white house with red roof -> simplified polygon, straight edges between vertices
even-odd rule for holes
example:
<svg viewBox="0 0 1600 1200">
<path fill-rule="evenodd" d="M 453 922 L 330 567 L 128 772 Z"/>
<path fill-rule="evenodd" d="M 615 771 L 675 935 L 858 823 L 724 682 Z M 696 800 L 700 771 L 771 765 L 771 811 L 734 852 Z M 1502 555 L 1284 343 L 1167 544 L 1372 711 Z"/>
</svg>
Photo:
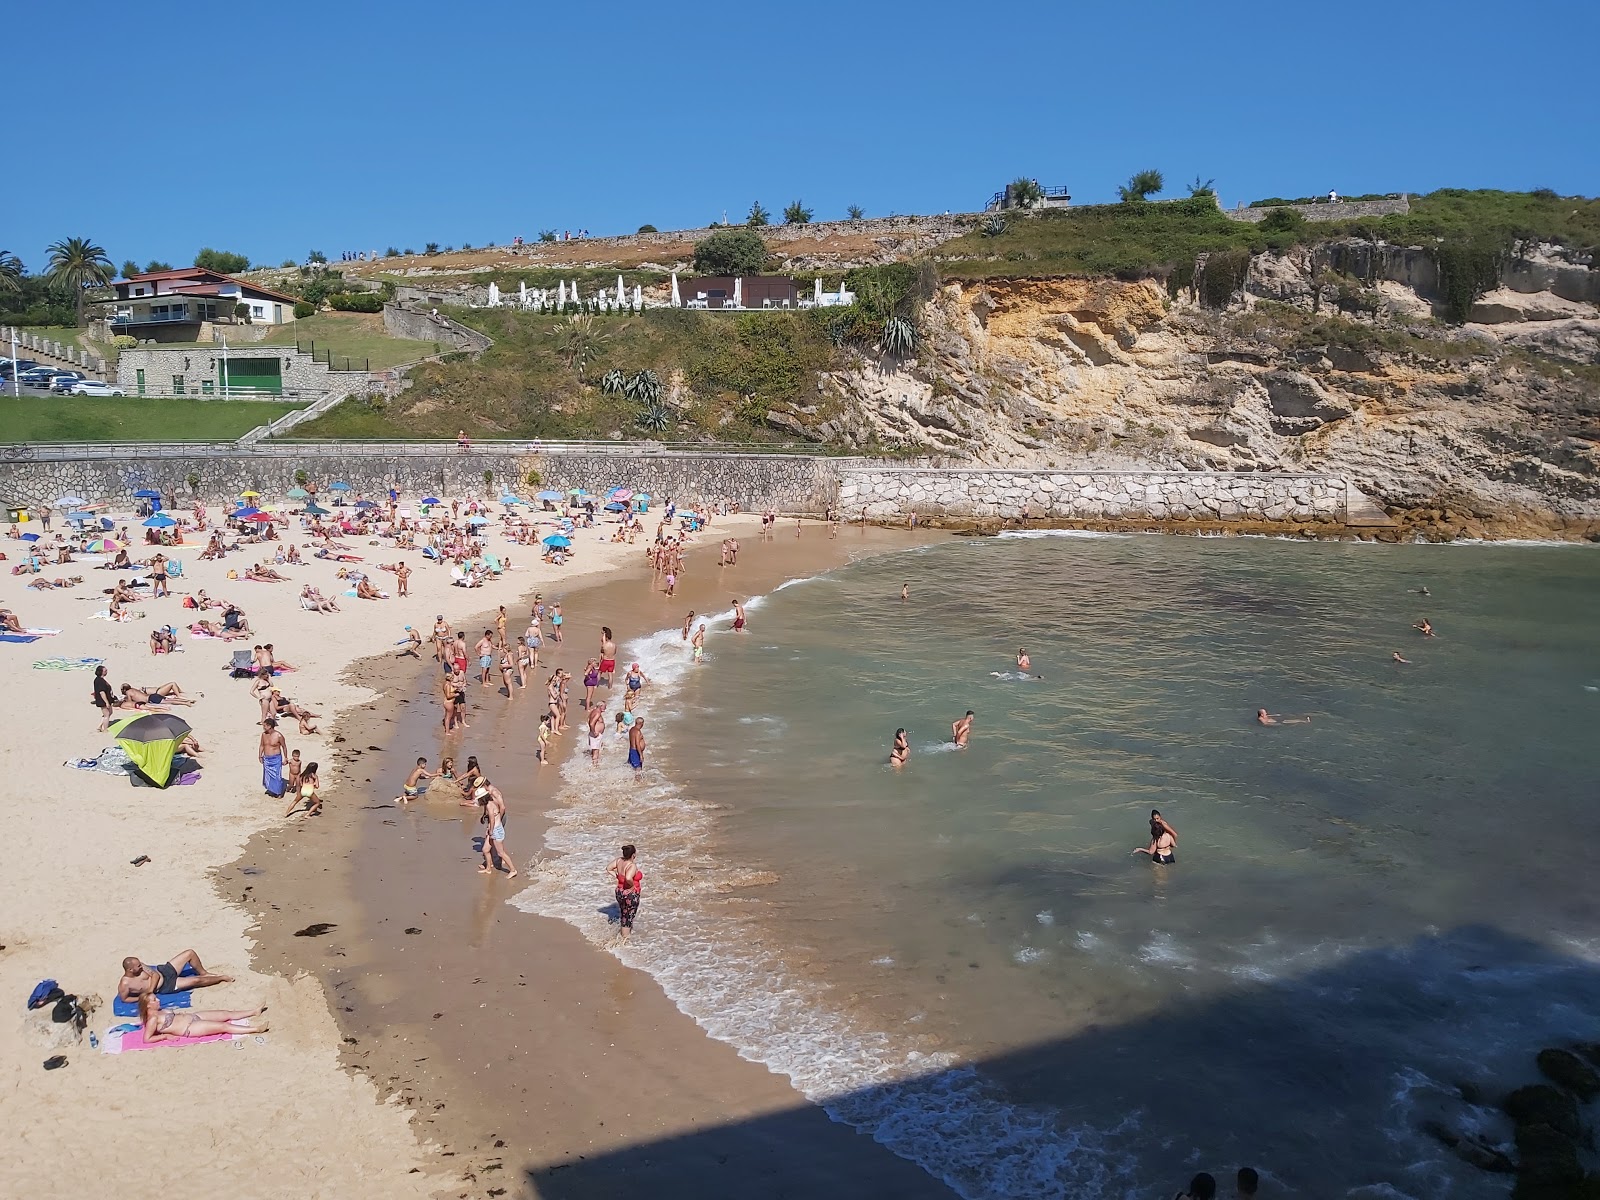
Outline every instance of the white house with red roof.
<svg viewBox="0 0 1600 1200">
<path fill-rule="evenodd" d="M 209 326 L 219 324 L 280 325 L 293 319 L 294 298 L 200 266 L 140 274 L 112 283 L 117 299 L 105 303 L 106 317 L 113 335 L 127 334 L 142 341 L 195 342 L 209 339 Z"/>
</svg>

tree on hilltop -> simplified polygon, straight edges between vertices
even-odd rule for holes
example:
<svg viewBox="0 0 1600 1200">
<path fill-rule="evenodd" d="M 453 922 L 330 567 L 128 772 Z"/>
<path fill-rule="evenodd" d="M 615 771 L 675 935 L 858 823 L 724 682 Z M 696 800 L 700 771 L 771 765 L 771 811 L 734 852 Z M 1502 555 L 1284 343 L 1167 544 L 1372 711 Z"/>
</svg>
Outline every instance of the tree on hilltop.
<svg viewBox="0 0 1600 1200">
<path fill-rule="evenodd" d="M 1149 197 L 1162 191 L 1164 187 L 1164 177 L 1161 171 L 1154 169 L 1147 169 L 1135 173 L 1125 185 L 1118 189 L 1121 201 L 1125 203 L 1136 203 L 1146 201 Z"/>
<path fill-rule="evenodd" d="M 864 218 L 864 210 L 859 204 L 851 204 L 847 209 L 847 215 L 849 220 L 858 221 Z"/>
<path fill-rule="evenodd" d="M 170 271 L 174 269 L 171 263 L 159 260 L 151 260 L 144 266 L 144 273 L 149 274 Z"/>
<path fill-rule="evenodd" d="M 114 275 L 113 267 L 103 248 L 87 239 L 74 237 L 57 241 L 47 248 L 49 256 L 46 277 L 51 285 L 73 296 L 76 321 L 80 326 L 83 322 L 83 311 L 87 290 L 106 285 Z"/>
<path fill-rule="evenodd" d="M 1215 198 L 1214 178 L 1203 180 L 1197 175 L 1194 180 L 1188 187 L 1191 198 Z"/>
<path fill-rule="evenodd" d="M 806 208 L 798 198 L 784 209 L 784 217 L 785 223 L 791 225 L 807 224 L 811 222 L 813 215 L 813 210 Z"/>
<path fill-rule="evenodd" d="M 746 218 L 746 225 L 751 227 L 766 226 L 770 224 L 770 212 L 757 200 L 752 204 Z"/>
<path fill-rule="evenodd" d="M 767 250 L 759 234 L 750 229 L 721 229 L 709 235 L 694 246 L 693 267 L 698 273 L 716 276 L 758 274 L 766 264 Z"/>
<path fill-rule="evenodd" d="M 24 268 L 21 259 L 8 251 L 0 250 L 0 293 L 12 293 L 20 291 Z"/>
<path fill-rule="evenodd" d="M 195 255 L 193 266 L 229 275 L 249 270 L 251 264 L 249 258 L 245 255 L 204 247 Z"/>
<path fill-rule="evenodd" d="M 1016 208 L 1031 209 L 1042 203 L 1044 195 L 1041 185 L 1031 177 L 1021 176 L 1011 182 L 1006 190 L 1011 205 Z"/>
</svg>

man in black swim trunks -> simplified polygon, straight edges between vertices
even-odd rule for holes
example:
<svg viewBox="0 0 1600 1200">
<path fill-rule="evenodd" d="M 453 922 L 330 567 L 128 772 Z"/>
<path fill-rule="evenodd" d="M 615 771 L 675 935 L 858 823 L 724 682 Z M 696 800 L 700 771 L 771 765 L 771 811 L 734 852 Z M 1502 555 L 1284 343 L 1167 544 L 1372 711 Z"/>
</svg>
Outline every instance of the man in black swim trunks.
<svg viewBox="0 0 1600 1200">
<path fill-rule="evenodd" d="M 121 961 L 124 973 L 118 984 L 117 998 L 130 1002 L 147 993 L 162 995 L 233 982 L 232 977 L 208 972 L 193 949 L 184 951 L 167 962 L 150 965 L 144 964 L 138 957 L 130 956 Z M 194 974 L 184 975 L 185 968 L 192 968 Z"/>
</svg>

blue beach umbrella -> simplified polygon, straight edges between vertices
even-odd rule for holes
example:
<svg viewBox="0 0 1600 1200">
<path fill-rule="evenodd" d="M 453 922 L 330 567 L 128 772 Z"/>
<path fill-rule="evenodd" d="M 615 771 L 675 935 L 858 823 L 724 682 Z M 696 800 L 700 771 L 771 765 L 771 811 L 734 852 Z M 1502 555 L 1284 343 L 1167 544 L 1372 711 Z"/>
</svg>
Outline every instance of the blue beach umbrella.
<svg viewBox="0 0 1600 1200">
<path fill-rule="evenodd" d="M 83 497 L 73 494 L 69 494 L 58 498 L 55 502 L 54 507 L 70 509 L 80 507 L 88 502 Z"/>
<path fill-rule="evenodd" d="M 329 515 L 329 510 L 323 508 L 313 503 L 306 505 L 303 511 L 306 515 L 320 516 L 325 515 Z"/>
<path fill-rule="evenodd" d="M 562 499 L 564 493 L 548 490 L 538 492 L 536 498 L 541 501 L 553 501 Z"/>
<path fill-rule="evenodd" d="M 161 493 L 153 489 L 140 489 L 133 493 L 134 498 L 141 499 L 161 499 Z"/>
<path fill-rule="evenodd" d="M 488 523 L 487 518 L 476 514 L 468 518 L 467 523 L 470 526 L 480 526 Z"/>
<path fill-rule="evenodd" d="M 178 522 L 171 517 L 164 514 L 159 513 L 142 522 L 144 527 L 153 528 L 165 528 L 175 526 Z"/>
<path fill-rule="evenodd" d="M 617 513 L 623 512 L 627 510 L 627 505 L 619 501 L 614 501 L 607 503 L 604 507 L 605 511 Z"/>
<path fill-rule="evenodd" d="M 430 506 L 437 505 L 441 503 L 440 499 L 436 497 L 430 496 L 428 497 L 424 497 L 420 502 L 421 504 Z"/>
<path fill-rule="evenodd" d="M 338 491 L 350 491 L 354 489 L 347 483 L 343 481 L 335 481 L 330 486 L 331 490 Z"/>
<path fill-rule="evenodd" d="M 356 502 L 355 507 L 363 510 L 374 509 L 380 506 L 372 500 L 364 499 Z"/>
<path fill-rule="evenodd" d="M 286 498 L 293 500 L 303 500 L 309 498 L 310 493 L 304 488 L 297 486 L 288 490 L 285 494 Z"/>
<path fill-rule="evenodd" d="M 500 503 L 507 505 L 511 505 L 524 503 L 519 497 L 511 493 L 506 493 L 500 497 Z"/>
<path fill-rule="evenodd" d="M 560 535 L 552 535 L 543 539 L 543 544 L 550 547 L 557 548 L 567 548 L 571 546 L 571 540 Z"/>
<path fill-rule="evenodd" d="M 649 501 L 653 498 L 649 493 L 641 492 L 636 492 L 633 498 L 636 500 Z"/>
<path fill-rule="evenodd" d="M 74 523 L 82 523 L 90 521 L 94 519 L 94 515 L 86 511 L 75 511 L 67 513 L 67 521 Z"/>
</svg>

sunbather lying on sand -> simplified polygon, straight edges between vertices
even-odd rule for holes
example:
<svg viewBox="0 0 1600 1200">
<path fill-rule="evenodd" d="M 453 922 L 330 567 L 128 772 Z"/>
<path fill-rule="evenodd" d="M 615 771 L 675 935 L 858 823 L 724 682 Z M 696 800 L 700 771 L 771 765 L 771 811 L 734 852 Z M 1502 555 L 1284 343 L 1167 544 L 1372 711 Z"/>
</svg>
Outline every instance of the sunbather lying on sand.
<svg viewBox="0 0 1600 1200">
<path fill-rule="evenodd" d="M 134 955 L 121 960 L 124 973 L 117 986 L 117 997 L 125 1001 L 134 1000 L 146 995 L 158 995 L 175 993 L 232 982 L 232 977 L 208 972 L 194 950 L 189 948 L 167 962 L 147 965 Z M 186 967 L 194 970 L 192 975 L 181 974 Z"/>
<path fill-rule="evenodd" d="M 267 1010 L 265 1005 L 253 1010 L 213 1010 L 187 1011 L 180 1009 L 161 1009 L 154 998 L 147 994 L 139 996 L 139 1015 L 146 1043 L 179 1038 L 198 1038 L 221 1034 L 260 1034 L 269 1031 L 268 1023 L 255 1021 Z"/>
<path fill-rule="evenodd" d="M 125 701 L 130 700 L 138 704 L 165 704 L 191 706 L 195 701 L 183 695 L 180 687 L 174 681 L 151 688 L 138 688 L 125 683 L 119 688 Z"/>
<path fill-rule="evenodd" d="M 58 588 L 70 588 L 82 582 L 82 576 L 74 576 L 69 578 L 57 578 L 53 580 L 42 578 L 37 578 L 30 582 L 29 587 L 40 590 L 46 590 Z"/>
</svg>

